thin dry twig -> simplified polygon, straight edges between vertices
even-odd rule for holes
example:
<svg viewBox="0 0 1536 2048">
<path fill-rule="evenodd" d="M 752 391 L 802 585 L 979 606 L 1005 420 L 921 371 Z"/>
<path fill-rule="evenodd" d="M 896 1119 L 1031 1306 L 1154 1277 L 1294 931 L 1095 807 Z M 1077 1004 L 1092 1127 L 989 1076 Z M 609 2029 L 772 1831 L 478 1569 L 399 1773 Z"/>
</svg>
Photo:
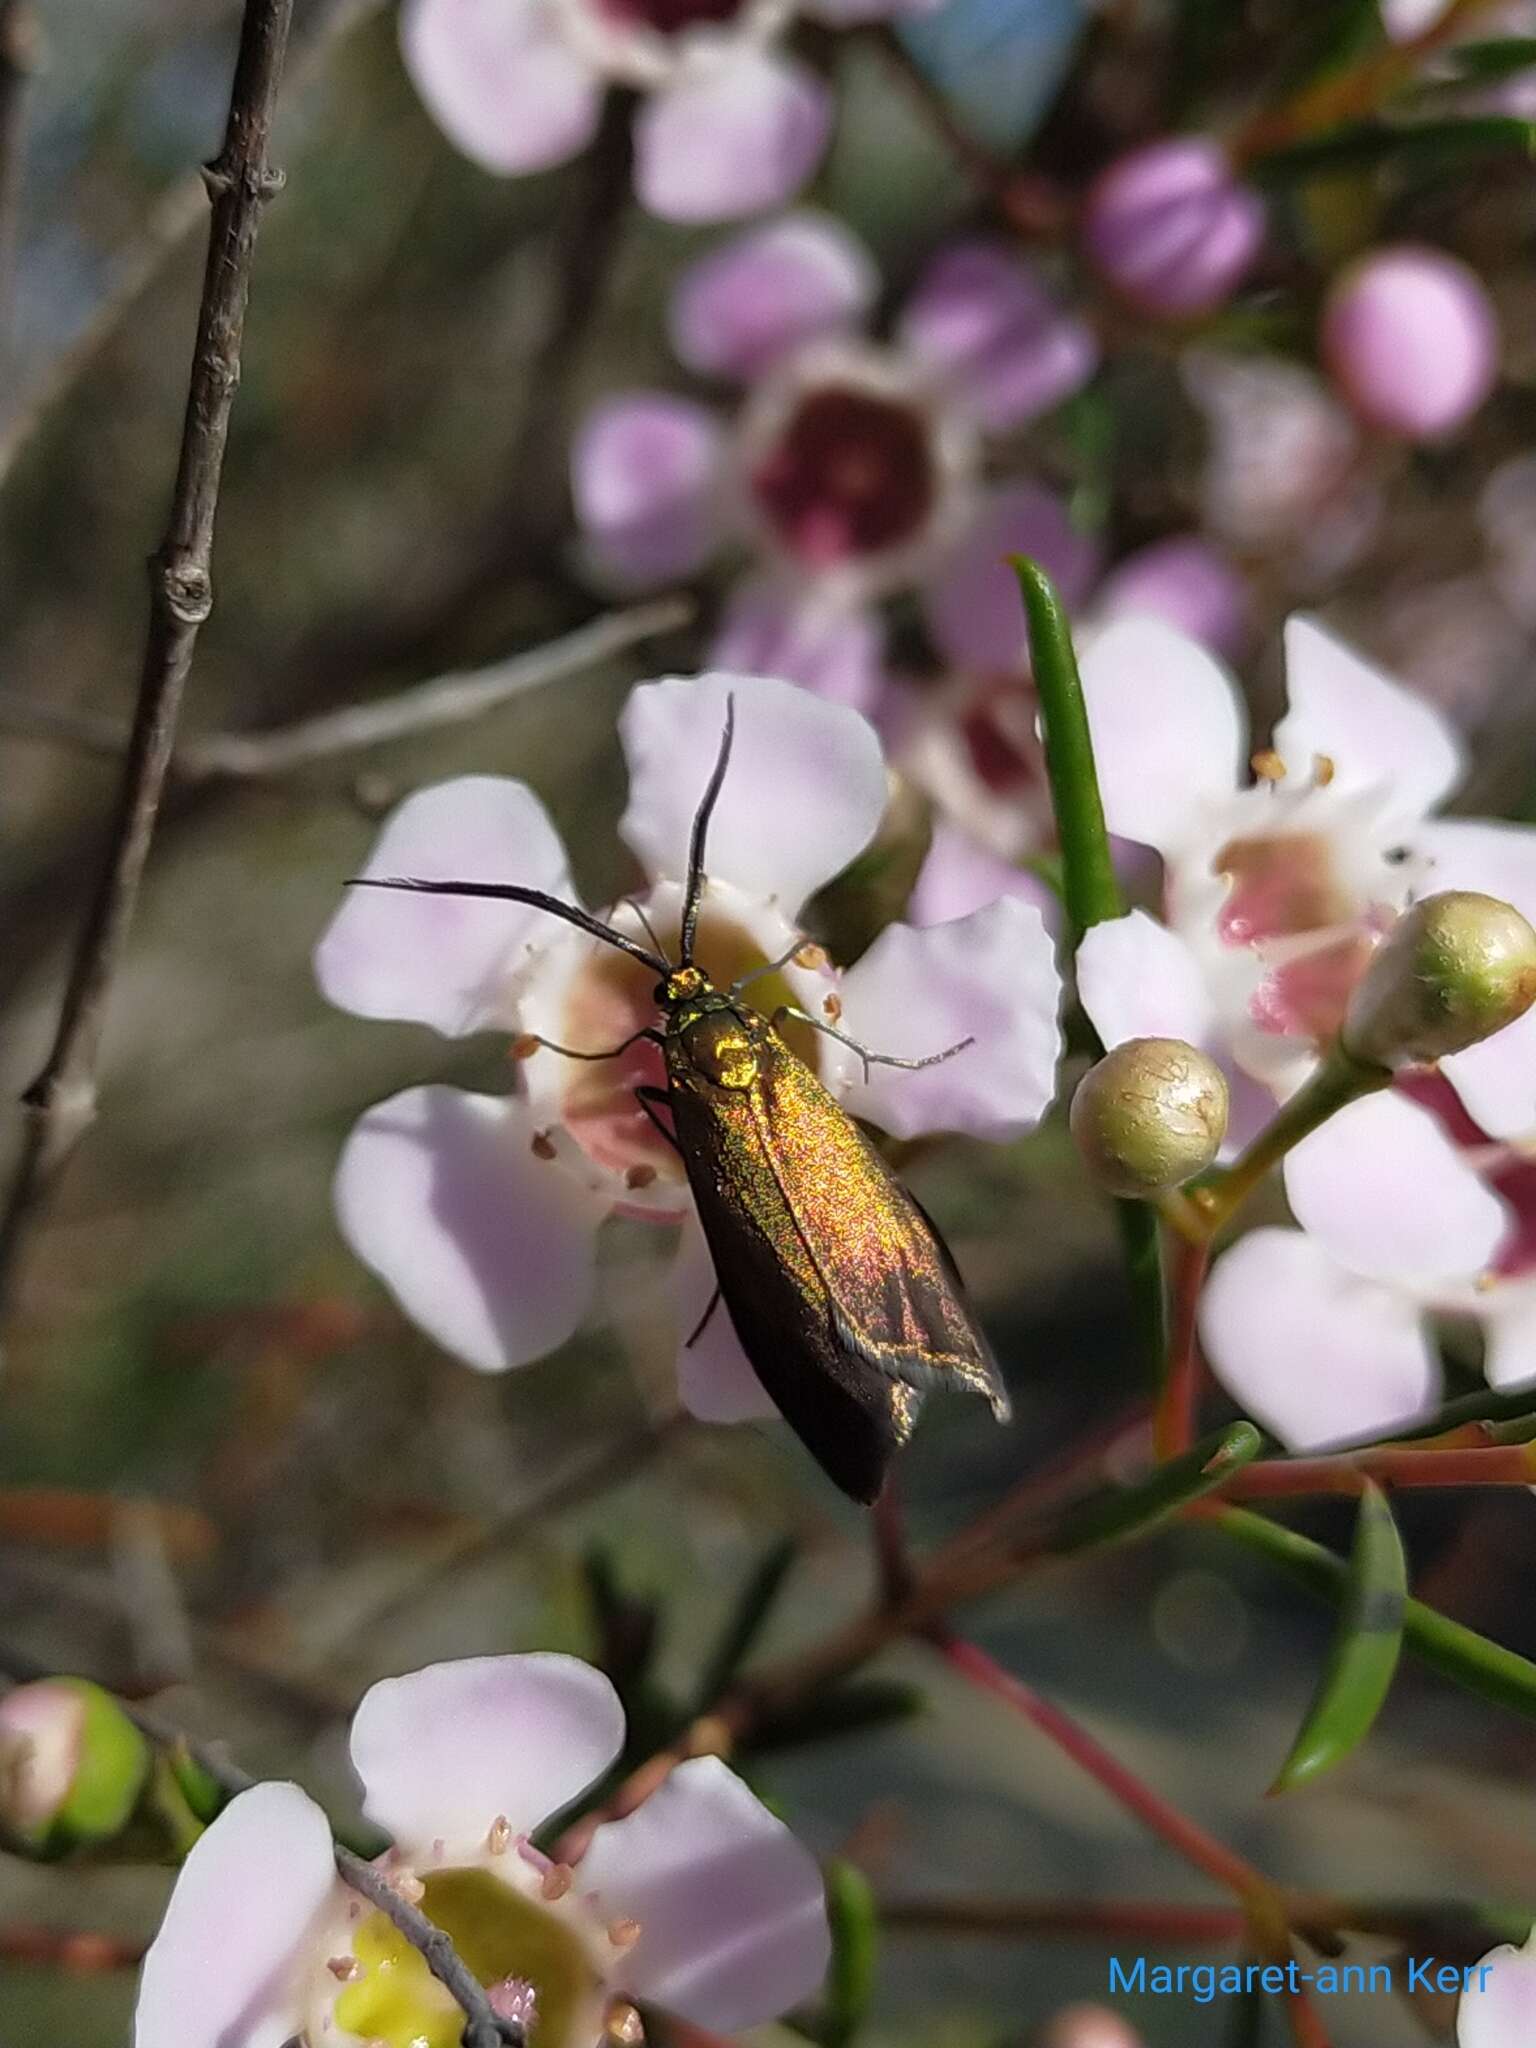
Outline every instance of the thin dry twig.
<svg viewBox="0 0 1536 2048">
<path fill-rule="evenodd" d="M 204 172 L 212 202 L 209 245 L 169 528 L 150 565 L 151 601 L 137 707 L 106 857 L 75 953 L 53 1046 L 42 1072 L 25 1094 L 29 1122 L 0 1229 L 0 1305 L 22 1238 L 46 1188 L 95 1117 L 98 1056 L 111 984 L 125 943 L 168 769 L 181 702 L 199 630 L 212 608 L 211 555 L 219 486 L 240 355 L 253 252 L 262 209 L 281 181 L 266 159 L 294 0 L 246 0 L 222 152 Z"/>
<path fill-rule="evenodd" d="M 429 731 L 474 720 L 537 688 L 573 677 L 643 643 L 688 625 L 696 608 L 686 596 L 672 596 L 600 616 L 553 641 L 482 668 L 440 676 L 385 697 L 264 731 L 211 733 L 178 739 L 169 765 L 177 779 L 188 784 L 276 778 L 323 761 Z M 84 753 L 118 761 L 129 743 L 130 727 L 100 714 L 65 709 L 36 700 L 0 695 L 0 734 L 65 746 Z"/>
</svg>

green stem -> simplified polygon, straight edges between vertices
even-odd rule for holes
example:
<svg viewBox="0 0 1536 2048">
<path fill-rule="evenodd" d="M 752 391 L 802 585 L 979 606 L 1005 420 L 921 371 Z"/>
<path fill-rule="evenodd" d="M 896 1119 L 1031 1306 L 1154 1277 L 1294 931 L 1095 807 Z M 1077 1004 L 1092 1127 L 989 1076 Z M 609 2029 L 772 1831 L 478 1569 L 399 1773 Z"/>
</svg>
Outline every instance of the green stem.
<svg viewBox="0 0 1536 2048">
<path fill-rule="evenodd" d="M 1302 1140 L 1353 1101 L 1388 1086 L 1393 1078 L 1388 1070 L 1356 1061 L 1336 1042 L 1298 1092 L 1288 1100 L 1225 1174 L 1192 1195 L 1191 1202 L 1201 1215 L 1207 1235 L 1213 1238 L 1266 1176 Z"/>
</svg>

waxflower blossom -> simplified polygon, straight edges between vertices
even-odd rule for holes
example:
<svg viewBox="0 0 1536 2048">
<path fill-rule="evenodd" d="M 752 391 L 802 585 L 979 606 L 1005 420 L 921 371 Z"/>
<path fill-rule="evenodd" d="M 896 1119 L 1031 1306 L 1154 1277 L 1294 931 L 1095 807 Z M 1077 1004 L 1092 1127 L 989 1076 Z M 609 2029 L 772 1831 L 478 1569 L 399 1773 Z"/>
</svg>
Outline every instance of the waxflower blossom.
<svg viewBox="0 0 1536 2048">
<path fill-rule="evenodd" d="M 1252 266 L 1262 244 L 1265 229 L 1264 208 L 1256 192 L 1239 181 L 1223 148 L 1205 137 L 1160 140 L 1115 160 L 1096 178 L 1085 199 L 1082 232 L 1084 254 L 1108 285 L 1135 310 L 1155 318 L 1192 319 L 1213 312 L 1232 296 Z"/>
<path fill-rule="evenodd" d="M 801 212 L 740 236 L 705 256 L 680 278 L 672 304 L 671 330 L 678 357 L 697 373 L 746 385 L 746 397 L 729 429 L 706 406 L 668 393 L 634 391 L 600 402 L 579 430 L 571 459 L 574 503 L 593 573 L 610 583 L 639 588 L 691 574 L 728 541 L 747 549 L 754 567 L 731 601 L 711 658 L 723 666 L 788 676 L 829 697 L 870 709 L 881 687 L 883 638 L 876 600 L 914 588 L 940 655 L 968 665 L 1012 665 L 1023 641 L 1017 592 L 1002 558 L 1019 551 L 1041 558 L 1072 602 L 1090 573 L 1094 553 L 1054 495 L 1026 479 L 988 483 L 981 469 L 986 440 L 1041 415 L 1082 385 L 1096 367 L 1097 347 L 1085 323 L 1058 306 L 1034 269 L 1000 242 L 963 242 L 940 251 L 909 296 L 891 342 L 876 344 L 860 332 L 878 290 L 873 261 L 850 231 L 824 216 Z"/>
<path fill-rule="evenodd" d="M 1522 2048 L 1536 2036 L 1536 1927 L 1521 1949 L 1507 1943 L 1493 1949 L 1475 1966 L 1459 2003 L 1456 2025 L 1457 2048 Z"/>
<path fill-rule="evenodd" d="M 1522 828 L 1432 815 L 1462 776 L 1461 747 L 1445 719 L 1309 620 L 1297 616 L 1285 628 L 1289 705 L 1250 783 L 1242 774 L 1249 748 L 1244 706 L 1230 678 L 1204 650 L 1156 621 L 1123 621 L 1109 626 L 1086 651 L 1082 669 L 1109 828 L 1156 849 L 1163 859 L 1163 922 L 1141 911 L 1093 929 L 1078 956 L 1081 996 L 1106 1046 L 1134 1036 L 1179 1036 L 1218 1057 L 1232 1081 L 1232 1140 L 1242 1142 L 1309 1073 L 1320 1049 L 1338 1034 L 1352 992 L 1377 943 L 1411 899 L 1450 888 L 1482 891 L 1529 913 L 1536 907 L 1536 835 Z M 1536 1021 L 1529 1015 L 1442 1063 L 1468 1114 L 1499 1139 L 1536 1129 Z"/>
<path fill-rule="evenodd" d="M 696 1330 L 715 1285 L 680 1158 L 632 1092 L 664 1080 L 659 1053 L 644 1042 L 617 1059 L 585 1063 L 533 1045 L 534 1036 L 580 1051 L 610 1049 L 655 1019 L 651 972 L 525 905 L 356 890 L 339 911 L 317 949 L 319 981 L 332 1001 L 363 1016 L 418 1020 L 448 1037 L 499 1030 L 519 1053 L 517 1093 L 488 1097 L 441 1086 L 411 1089 L 366 1113 L 346 1144 L 336 1183 L 342 1232 L 420 1325 L 468 1364 L 489 1372 L 526 1364 L 568 1340 L 592 1303 L 597 1228 L 610 1213 L 685 1226 L 669 1278 L 679 1337 Z M 795 950 L 799 907 L 869 843 L 884 812 L 888 787 L 876 736 L 862 717 L 779 680 L 715 675 L 637 686 L 619 722 L 631 792 L 619 832 L 645 871 L 645 887 L 608 913 L 610 923 L 642 940 L 646 918 L 664 947 L 675 948 L 690 825 L 717 751 L 729 695 L 736 697 L 736 746 L 712 821 L 699 936 L 699 963 L 719 987 L 767 961 L 787 964 L 752 985 L 751 999 L 765 1014 L 787 1001 L 879 1052 L 918 1057 L 974 1036 L 966 1052 L 920 1073 L 871 1067 L 840 1041 L 791 1022 L 785 1034 L 847 1110 L 903 1137 L 942 1129 L 1004 1139 L 1031 1127 L 1052 1098 L 1060 984 L 1039 910 L 1014 898 L 928 929 L 895 923 L 843 974 L 816 949 Z M 364 873 L 514 882 L 574 900 L 564 850 L 540 802 L 523 783 L 477 775 L 418 791 L 387 820 Z M 706 1421 L 774 1414 L 722 1311 L 678 1354 L 682 1400 Z"/>
<path fill-rule="evenodd" d="M 601 0 L 408 0 L 400 19 L 405 64 L 428 109 L 457 148 L 488 171 L 506 176 L 538 171 L 574 158 L 595 138 L 610 88 L 628 88 L 642 95 L 634 124 L 636 190 L 646 209 L 665 219 L 692 224 L 740 217 L 779 206 L 812 174 L 825 149 L 833 119 L 833 96 L 821 77 L 781 47 L 797 13 L 832 28 L 926 11 L 935 0 L 646 0 L 618 7 Z"/>
<path fill-rule="evenodd" d="M 1469 265 L 1436 249 L 1405 246 L 1375 250 L 1344 271 L 1330 290 L 1320 332 L 1321 357 L 1341 395 L 1363 421 L 1380 432 L 1413 442 L 1441 439 L 1463 426 L 1488 397 L 1498 377 L 1500 344 L 1496 315 L 1483 284 Z"/>
<path fill-rule="evenodd" d="M 587 1791 L 620 1756 L 624 1711 L 607 1677 L 567 1655 L 533 1654 L 456 1660 L 377 1683 L 364 1697 L 351 1724 L 350 1757 L 365 1792 L 364 1811 L 394 1842 L 380 1863 L 395 1885 L 449 1936 L 502 2015 L 522 2020 L 539 2048 L 597 2048 L 613 2000 L 650 2000 L 698 2026 L 730 2032 L 774 2018 L 817 1988 L 830 1952 L 822 1884 L 815 1859 L 716 1757 L 685 1761 L 632 1816 L 600 1826 L 575 1869 L 554 1863 L 530 1846 L 529 1833 Z M 269 1782 L 236 1796 L 190 1851 L 144 1965 L 135 2017 L 135 2048 L 258 2048 L 295 2039 L 305 2048 L 458 2048 L 464 2016 L 382 1912 L 338 1881 L 328 1820 L 297 1785 Z"/>
</svg>

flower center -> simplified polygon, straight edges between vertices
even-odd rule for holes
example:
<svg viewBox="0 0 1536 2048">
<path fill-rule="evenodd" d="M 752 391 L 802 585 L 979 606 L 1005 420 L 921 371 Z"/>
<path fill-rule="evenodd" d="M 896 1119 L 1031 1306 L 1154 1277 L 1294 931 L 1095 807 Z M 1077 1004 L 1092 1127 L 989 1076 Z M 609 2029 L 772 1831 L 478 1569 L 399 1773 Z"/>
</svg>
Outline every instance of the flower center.
<svg viewBox="0 0 1536 2048">
<path fill-rule="evenodd" d="M 1036 728 L 1034 699 L 1015 679 L 1001 678 L 986 685 L 960 714 L 960 729 L 973 772 L 989 791 L 1000 796 L 1027 796 L 1040 787 L 1043 764 Z"/>
<path fill-rule="evenodd" d="M 450 1936 L 460 1957 L 508 2017 L 523 2017 L 531 2048 L 578 2048 L 578 2021 L 601 1991 L 599 1976 L 577 1931 L 485 1869 L 460 1868 L 433 1872 L 422 1879 L 421 1911 Z M 342 1984 L 333 2006 L 337 2027 L 364 2041 L 390 2048 L 458 2048 L 464 2022 L 461 2010 L 432 1975 L 422 1957 L 383 1914 L 376 1911 L 357 1923 L 349 1955 L 327 1965 Z"/>
<path fill-rule="evenodd" d="M 719 26 L 733 22 L 743 10 L 746 0 L 599 0 L 600 12 L 620 29 L 648 29 L 664 37 L 673 37 L 698 26 Z"/>
<path fill-rule="evenodd" d="M 917 539 L 937 504 L 939 478 L 930 422 L 914 404 L 847 382 L 808 388 L 798 396 L 774 438 L 752 467 L 749 483 L 754 502 L 779 545 L 809 568 L 826 569 L 860 558 L 889 553 Z"/>
<path fill-rule="evenodd" d="M 1356 897 L 1339 877 L 1328 840 L 1320 835 L 1286 834 L 1233 838 L 1214 856 L 1213 871 L 1228 887 L 1217 920 L 1217 933 L 1224 947 L 1256 950 L 1268 969 L 1249 1002 L 1249 1017 L 1265 1032 L 1320 1041 L 1333 1037 L 1341 1026 L 1349 998 L 1378 938 Z"/>
<path fill-rule="evenodd" d="M 1394 1087 L 1433 1115 L 1446 1136 L 1459 1148 L 1509 1209 L 1509 1226 L 1489 1266 L 1490 1275 L 1500 1280 L 1524 1279 L 1536 1274 L 1536 1160 L 1492 1138 L 1475 1123 L 1444 1076 L 1428 1068 L 1405 1069 L 1394 1081 Z"/>
</svg>

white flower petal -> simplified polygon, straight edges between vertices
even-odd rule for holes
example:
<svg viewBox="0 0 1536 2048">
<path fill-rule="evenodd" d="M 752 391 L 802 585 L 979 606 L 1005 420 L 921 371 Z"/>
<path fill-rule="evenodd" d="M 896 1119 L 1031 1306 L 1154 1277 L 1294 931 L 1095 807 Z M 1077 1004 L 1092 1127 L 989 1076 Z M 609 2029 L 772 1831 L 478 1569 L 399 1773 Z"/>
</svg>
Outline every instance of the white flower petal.
<svg viewBox="0 0 1536 2048">
<path fill-rule="evenodd" d="M 564 162 L 585 148 L 597 130 L 602 93 L 596 74 L 561 33 L 546 0 L 407 0 L 400 17 L 401 46 L 406 68 L 432 115 L 457 148 L 487 171 L 507 175 L 526 173 Z"/>
<path fill-rule="evenodd" d="M 530 1832 L 589 1788 L 614 1762 L 624 1743 L 624 1712 L 609 1678 L 576 1658 L 550 1653 L 462 1658 L 375 1683 L 364 1696 L 354 1717 L 350 1741 L 351 1759 L 365 1790 L 364 1812 L 408 1854 L 427 1852 L 438 1838 L 460 1853 L 481 1844 L 497 1819 L 506 1819 L 514 1836 Z"/>
<path fill-rule="evenodd" d="M 548 914 L 526 905 L 355 887 L 350 890 L 317 946 L 314 963 L 321 990 L 331 1002 L 360 1016 L 422 1022 L 450 1037 L 495 1023 L 509 975 L 561 928 Z M 387 819 L 361 872 L 366 877 L 515 883 L 573 900 L 564 848 L 540 801 L 524 783 L 497 777 L 469 776 L 430 786 L 405 799 Z"/>
<path fill-rule="evenodd" d="M 946 380 L 950 390 L 988 432 L 1007 432 L 1046 412 L 1082 386 L 1098 367 L 1099 347 L 1091 325 L 1059 304 L 1038 270 L 1006 243 L 980 240 L 948 244 L 927 268 L 902 313 L 899 342 Z"/>
<path fill-rule="evenodd" d="M 1237 1404 L 1294 1450 L 1311 1450 L 1348 1440 L 1383 1435 L 1432 1411 L 1439 1393 L 1438 1366 L 1424 1327 L 1419 1303 L 1411 1294 L 1355 1276 L 1330 1258 L 1320 1243 L 1301 1231 L 1262 1227 L 1243 1238 L 1217 1263 L 1199 1309 L 1201 1339 L 1212 1369 Z"/>
<path fill-rule="evenodd" d="M 679 1393 L 683 1406 L 700 1421 L 723 1424 L 754 1420 L 778 1420 L 779 1412 L 746 1359 L 724 1300 L 717 1300 L 702 1331 L 699 1325 L 719 1285 L 716 1272 L 696 1214 L 691 1212 L 685 1220 L 671 1279 L 679 1336 L 678 1371 Z"/>
<path fill-rule="evenodd" d="M 1137 1037 L 1173 1037 L 1207 1050 L 1216 1024 L 1215 1005 L 1197 959 L 1183 939 L 1140 908 L 1123 917 L 1098 924 L 1087 931 L 1077 953 L 1077 986 L 1082 1005 L 1107 1050 Z"/>
<path fill-rule="evenodd" d="M 434 1085 L 406 1091 L 369 1110 L 352 1130 L 338 1166 L 335 1195 L 339 1225 L 354 1251 L 390 1288 L 407 1314 L 445 1348 L 481 1371 L 498 1371 L 527 1363 L 555 1349 L 574 1333 L 591 1303 L 595 1270 L 595 1230 L 608 1205 L 563 1156 L 548 1160 L 534 1151 L 535 1127 L 523 1104 Z"/>
<path fill-rule="evenodd" d="M 293 1972 L 307 1934 L 330 1900 L 336 1881 L 331 1830 L 320 1808 L 294 1784 L 272 1782 L 258 1785 L 235 1798 L 194 1845 L 181 1869 L 160 1929 L 145 1958 L 134 2019 L 134 2048 L 255 2048 L 255 2042 L 294 2031 L 299 2021 Z"/>
<path fill-rule="evenodd" d="M 821 1874 L 812 1855 L 719 1759 L 703 1756 L 682 1764 L 632 1816 L 600 1827 L 581 1866 L 581 1880 L 597 1890 L 603 1911 L 634 1919 L 643 1931 L 621 1964 L 624 1988 L 703 2027 L 732 2033 L 768 2021 L 809 1997 L 820 1986 L 831 1954 Z"/>
<path fill-rule="evenodd" d="M 1052 939 L 1037 908 L 1011 895 L 961 919 L 922 928 L 900 923 L 889 926 L 843 979 L 840 1029 L 873 1052 L 920 1059 L 972 1036 L 974 1043 L 939 1064 L 916 1071 L 874 1065 L 865 1081 L 856 1057 L 837 1048 L 844 1106 L 902 1138 L 944 1129 L 1003 1141 L 1033 1127 L 1054 1096 L 1059 1045 L 1060 982 Z"/>
<path fill-rule="evenodd" d="M 1471 1985 L 1462 1994 L 1457 2015 L 1457 2048 L 1528 2048 L 1536 2038 L 1536 1928 L 1521 1949 L 1502 1944 L 1484 1956 Z M 1489 1966 L 1486 1978 L 1482 1973 L 1482 1966 Z"/>
<path fill-rule="evenodd" d="M 1298 1221 L 1339 1261 L 1356 1273 L 1413 1288 L 1424 1299 L 1438 1283 L 1471 1280 L 1486 1267 L 1507 1227 L 1509 1214 L 1427 1112 L 1393 1089 L 1351 1103 L 1293 1149 L 1285 1163 L 1285 1190 Z"/>
<path fill-rule="evenodd" d="M 943 924 L 988 906 L 1004 895 L 1014 895 L 1038 909 L 1049 930 L 1054 930 L 1060 919 L 1060 900 L 1035 874 L 1006 860 L 969 833 L 938 816 L 933 825 L 929 848 L 907 904 L 909 921 L 920 926 Z"/>
<path fill-rule="evenodd" d="M 1309 618 L 1294 615 L 1285 627 L 1288 711 L 1275 727 L 1274 746 L 1290 774 L 1303 781 L 1310 778 L 1318 755 L 1334 764 L 1332 784 L 1342 793 L 1376 788 L 1388 793 L 1393 816 L 1417 819 L 1437 804 L 1459 781 L 1463 768 L 1462 750 L 1451 728 L 1430 704 L 1396 683 Z"/>
<path fill-rule="evenodd" d="M 709 651 L 710 666 L 734 673 L 782 678 L 799 684 L 814 695 L 866 714 L 876 710 L 885 684 L 884 623 L 878 612 L 863 607 L 829 603 L 819 593 L 792 579 L 760 578 L 740 584 L 732 594 Z"/>
<path fill-rule="evenodd" d="M 841 871 L 872 838 L 885 808 L 886 778 L 876 734 L 860 715 L 780 680 L 711 672 L 696 679 L 673 678 L 639 686 L 631 693 L 619 723 L 630 774 L 630 798 L 619 831 L 653 878 L 681 879 L 686 872 L 689 835 L 720 747 L 728 698 L 735 697 L 735 736 L 731 762 L 709 827 L 706 872 L 762 899 L 775 899 L 790 917 L 815 889 Z"/>
<path fill-rule="evenodd" d="M 1106 818 L 1110 831 L 1167 852 L 1188 838 L 1201 806 L 1231 798 L 1246 764 L 1247 720 L 1228 674 L 1204 648 L 1162 621 L 1142 617 L 1117 620 L 1092 636 L 1083 655 L 1081 670 Z"/>
<path fill-rule="evenodd" d="M 700 223 L 742 217 L 781 205 L 809 178 L 825 148 L 832 120 L 832 99 L 826 84 L 805 66 L 773 52 L 742 46 L 724 64 L 685 77 L 647 96 L 635 123 L 636 188 L 643 204 L 659 218 L 682 223 Z"/>
</svg>

